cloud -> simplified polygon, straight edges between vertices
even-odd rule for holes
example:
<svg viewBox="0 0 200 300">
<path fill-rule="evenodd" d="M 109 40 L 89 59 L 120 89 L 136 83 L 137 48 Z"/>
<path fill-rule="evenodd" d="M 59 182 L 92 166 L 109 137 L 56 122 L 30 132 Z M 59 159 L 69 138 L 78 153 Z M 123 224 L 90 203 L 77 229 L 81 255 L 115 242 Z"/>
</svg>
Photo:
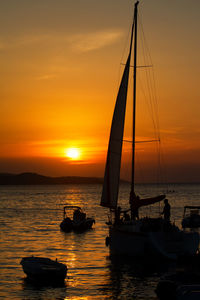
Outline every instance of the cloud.
<svg viewBox="0 0 200 300">
<path fill-rule="evenodd" d="M 116 30 L 109 30 L 105 31 L 101 31 L 92 33 L 81 34 L 75 35 L 69 38 L 69 43 L 71 44 L 71 48 L 77 51 L 82 52 L 86 52 L 96 50 L 112 44 L 119 40 L 123 34 L 122 31 Z"/>
<path fill-rule="evenodd" d="M 44 74 L 46 75 L 42 75 L 35 78 L 37 80 L 48 80 L 57 78 L 59 76 L 56 74 Z"/>
<path fill-rule="evenodd" d="M 66 34 L 61 34 L 49 33 L 29 34 L 16 36 L 12 38 L 5 38 L 0 40 L 0 50 L 4 50 L 6 49 L 31 46 L 42 43 L 44 44 L 49 43 L 54 45 L 57 44 L 65 44 L 65 48 L 67 45 L 74 50 L 80 52 L 86 52 L 96 50 L 110 45 L 117 42 L 122 36 L 123 32 L 120 30 L 115 29 L 111 30 L 107 30 L 94 32 L 79 34 L 75 34 L 71 36 L 66 36 Z"/>
<path fill-rule="evenodd" d="M 29 34 L 16 36 L 12 38 L 5 38 L 0 40 L 0 50 L 2 50 L 14 48 L 34 46 L 35 45 L 40 44 L 62 45 L 63 48 L 67 46 L 76 51 L 81 52 L 87 52 L 99 49 L 112 44 L 116 42 L 120 39 L 123 34 L 121 30 L 114 29 L 112 30 L 108 30 L 79 34 L 75 34 L 71 36 L 67 36 L 66 34 L 60 34 L 60 35 L 53 33 L 49 33 Z"/>
<path fill-rule="evenodd" d="M 29 34 L 31 35 L 26 35 L 18 36 L 11 38 L 5 38 L 0 40 L 0 50 L 22 47 L 27 46 L 31 46 L 35 44 L 48 41 L 51 39 L 51 35 L 47 34 L 40 34 L 36 35 Z"/>
</svg>

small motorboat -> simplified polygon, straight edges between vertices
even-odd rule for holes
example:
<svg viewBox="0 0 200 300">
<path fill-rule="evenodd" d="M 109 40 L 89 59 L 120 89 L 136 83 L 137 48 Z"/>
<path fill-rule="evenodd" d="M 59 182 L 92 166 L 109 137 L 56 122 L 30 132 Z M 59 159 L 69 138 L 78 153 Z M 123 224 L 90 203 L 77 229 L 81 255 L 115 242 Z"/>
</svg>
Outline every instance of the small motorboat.
<svg viewBox="0 0 200 300">
<path fill-rule="evenodd" d="M 199 228 L 200 226 L 200 206 L 185 206 L 184 208 L 184 212 L 183 216 L 182 225 L 183 228 L 191 228 L 189 229 Z"/>
<path fill-rule="evenodd" d="M 195 256 L 186 256 L 180 257 L 177 261 L 174 271 L 165 274 L 161 278 L 157 285 L 155 292 L 159 300 L 169 300 L 167 299 L 176 300 L 200 300 L 200 254 L 196 254 Z"/>
<path fill-rule="evenodd" d="M 86 213 L 84 213 L 80 207 L 76 206 L 71 206 L 67 205 L 69 206 L 64 206 L 64 217 L 62 222 L 60 223 L 60 227 L 62 231 L 67 232 L 73 231 L 82 232 L 86 230 L 91 229 L 94 223 L 95 223 L 95 219 L 94 218 L 86 217 Z"/>
<path fill-rule="evenodd" d="M 200 285 L 198 284 L 187 284 L 179 285 L 175 282 L 166 280 L 167 281 L 159 282 L 157 287 L 155 291 L 159 300 L 170 300 L 168 299 L 175 300 L 199 300 L 200 298 Z"/>
<path fill-rule="evenodd" d="M 200 298 L 200 285 L 198 284 L 192 284 L 190 285 L 183 285 L 178 287 L 177 290 L 176 295 L 177 293 L 177 300 L 199 300 Z"/>
<path fill-rule="evenodd" d="M 55 261 L 48 258 L 31 256 L 31 257 L 23 257 L 20 263 L 22 266 L 24 272 L 27 276 L 28 279 L 39 282 L 63 282 L 66 277 L 67 273 L 67 266 L 57 261 L 57 258 Z"/>
</svg>

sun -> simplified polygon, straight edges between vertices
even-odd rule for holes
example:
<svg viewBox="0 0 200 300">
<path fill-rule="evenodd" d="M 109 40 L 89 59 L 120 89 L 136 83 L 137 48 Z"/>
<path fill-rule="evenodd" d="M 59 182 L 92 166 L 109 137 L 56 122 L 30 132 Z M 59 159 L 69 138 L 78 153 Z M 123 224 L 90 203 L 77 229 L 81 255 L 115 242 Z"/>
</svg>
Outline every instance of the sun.
<svg viewBox="0 0 200 300">
<path fill-rule="evenodd" d="M 65 150 L 65 154 L 66 156 L 67 157 L 73 160 L 77 160 L 80 156 L 80 150 L 77 148 L 69 148 Z"/>
</svg>

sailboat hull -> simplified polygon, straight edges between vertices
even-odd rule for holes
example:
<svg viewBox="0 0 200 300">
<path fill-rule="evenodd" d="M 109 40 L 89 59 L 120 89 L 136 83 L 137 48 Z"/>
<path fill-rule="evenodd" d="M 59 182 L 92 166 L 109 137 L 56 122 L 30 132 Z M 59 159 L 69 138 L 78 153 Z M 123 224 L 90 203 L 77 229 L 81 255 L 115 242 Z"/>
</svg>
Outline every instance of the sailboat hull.
<svg viewBox="0 0 200 300">
<path fill-rule="evenodd" d="M 190 232 L 179 231 L 175 232 L 150 232 L 148 237 L 149 239 L 149 247 L 151 247 L 152 251 L 152 252 L 156 252 L 162 256 L 170 258 L 175 259 L 181 256 L 191 256 L 196 254 L 198 250 L 199 246 L 199 234 L 196 232 Z"/>
<path fill-rule="evenodd" d="M 118 255 L 139 256 L 144 256 L 147 247 L 146 243 L 147 239 L 147 235 L 143 233 L 137 232 L 124 231 L 119 229 L 120 228 L 110 228 L 109 234 L 110 240 L 109 239 L 110 253 L 112 255 Z"/>
<path fill-rule="evenodd" d="M 174 259 L 184 255 L 196 255 L 199 245 L 199 234 L 195 232 L 185 232 L 177 230 L 178 231 L 170 232 L 161 231 L 155 232 L 143 232 L 137 229 L 137 227 L 132 225 L 121 225 L 117 226 L 111 226 L 109 232 L 109 237 L 110 255 L 122 255 L 136 257 L 153 256 L 158 255 L 165 258 Z"/>
</svg>

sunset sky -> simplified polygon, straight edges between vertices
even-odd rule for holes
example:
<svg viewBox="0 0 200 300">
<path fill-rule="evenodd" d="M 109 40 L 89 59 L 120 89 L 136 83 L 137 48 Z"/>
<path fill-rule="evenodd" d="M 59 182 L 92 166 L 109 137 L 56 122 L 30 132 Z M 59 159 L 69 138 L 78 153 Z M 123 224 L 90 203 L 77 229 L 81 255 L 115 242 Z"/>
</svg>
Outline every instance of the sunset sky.
<svg viewBox="0 0 200 300">
<path fill-rule="evenodd" d="M 0 116 L 0 172 L 18 173 L 23 172 L 36 172 L 44 175 L 57 176 L 70 175 L 103 177 L 111 121 L 122 69 L 122 65 L 126 60 L 134 2 L 129 0 L 40 0 L 1 0 L 0 5 Z M 146 40 L 150 51 L 154 69 L 159 112 L 163 167 L 167 182 L 200 182 L 200 59 L 200 0 L 140 0 L 139 15 L 142 22 Z M 138 144 L 135 155 L 140 157 L 140 164 L 144 164 L 143 171 L 147 176 L 144 180 L 151 181 L 151 169 L 153 168 L 152 149 L 150 145 Z M 142 115 L 140 107 L 138 106 L 137 140 L 151 139 L 152 135 L 146 114 Z M 144 101 L 141 91 L 138 86 L 138 101 Z M 141 69 L 138 81 L 144 81 Z M 129 114 L 126 127 L 131 128 Z M 127 177 L 125 168 L 122 172 L 122 177 Z M 128 128 L 126 135 L 130 138 Z M 123 159 L 128 162 L 128 156 Z M 142 179 L 138 176 L 138 182 Z"/>
</svg>

